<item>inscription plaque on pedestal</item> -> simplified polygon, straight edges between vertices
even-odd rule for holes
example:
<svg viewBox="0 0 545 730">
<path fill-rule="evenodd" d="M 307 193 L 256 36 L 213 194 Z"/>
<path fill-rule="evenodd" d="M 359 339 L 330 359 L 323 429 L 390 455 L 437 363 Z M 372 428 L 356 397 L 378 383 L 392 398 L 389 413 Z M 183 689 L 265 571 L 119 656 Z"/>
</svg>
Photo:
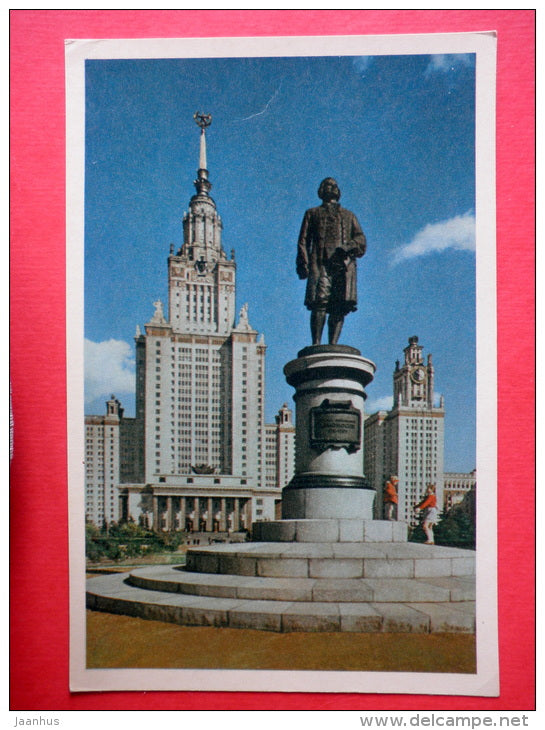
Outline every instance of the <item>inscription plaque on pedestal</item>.
<svg viewBox="0 0 545 730">
<path fill-rule="evenodd" d="M 351 401 L 342 401 L 332 402 L 326 399 L 319 406 L 311 409 L 310 414 L 310 444 L 311 448 L 323 451 L 329 448 L 339 449 L 344 447 L 350 454 L 360 449 L 361 433 L 361 412 L 352 405 Z"/>
</svg>

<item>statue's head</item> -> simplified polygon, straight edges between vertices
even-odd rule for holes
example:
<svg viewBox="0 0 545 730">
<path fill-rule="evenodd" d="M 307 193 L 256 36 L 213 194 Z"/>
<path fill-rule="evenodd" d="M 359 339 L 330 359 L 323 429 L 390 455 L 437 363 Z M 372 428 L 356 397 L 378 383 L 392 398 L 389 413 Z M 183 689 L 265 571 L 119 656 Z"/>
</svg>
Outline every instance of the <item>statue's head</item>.
<svg viewBox="0 0 545 730">
<path fill-rule="evenodd" d="M 318 191 L 318 197 L 325 202 L 333 200 L 337 201 L 340 199 L 341 193 L 336 181 L 334 178 L 328 177 L 323 180 L 320 184 Z"/>
</svg>

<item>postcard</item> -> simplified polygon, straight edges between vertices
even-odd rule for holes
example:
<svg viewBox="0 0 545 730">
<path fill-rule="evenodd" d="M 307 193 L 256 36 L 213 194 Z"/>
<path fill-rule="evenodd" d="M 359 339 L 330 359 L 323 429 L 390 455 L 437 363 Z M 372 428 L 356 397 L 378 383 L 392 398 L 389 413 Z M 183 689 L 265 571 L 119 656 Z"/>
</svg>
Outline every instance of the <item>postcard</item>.
<svg viewBox="0 0 545 730">
<path fill-rule="evenodd" d="M 495 33 L 268 38 L 67 40 L 67 329 L 70 558 L 70 677 L 72 691 L 163 690 L 401 693 L 497 696 L 498 682 L 496 523 Z"/>
</svg>

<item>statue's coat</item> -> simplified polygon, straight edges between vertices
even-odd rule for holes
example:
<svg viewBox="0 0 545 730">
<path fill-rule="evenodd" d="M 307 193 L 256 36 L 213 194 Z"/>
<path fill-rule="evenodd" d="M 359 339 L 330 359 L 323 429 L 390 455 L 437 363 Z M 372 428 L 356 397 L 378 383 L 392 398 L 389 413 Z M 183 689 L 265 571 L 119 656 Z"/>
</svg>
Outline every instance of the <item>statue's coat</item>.
<svg viewBox="0 0 545 730">
<path fill-rule="evenodd" d="M 344 314 L 357 309 L 357 272 L 355 259 L 364 255 L 366 248 L 366 238 L 356 217 L 351 211 L 343 208 L 337 203 L 329 203 L 307 210 L 304 216 L 299 237 L 296 267 L 300 278 L 308 278 L 304 305 L 309 309 L 313 309 L 317 302 L 316 293 L 321 267 L 325 267 L 328 272 L 333 278 L 333 285 L 330 299 L 326 309 Z"/>
</svg>

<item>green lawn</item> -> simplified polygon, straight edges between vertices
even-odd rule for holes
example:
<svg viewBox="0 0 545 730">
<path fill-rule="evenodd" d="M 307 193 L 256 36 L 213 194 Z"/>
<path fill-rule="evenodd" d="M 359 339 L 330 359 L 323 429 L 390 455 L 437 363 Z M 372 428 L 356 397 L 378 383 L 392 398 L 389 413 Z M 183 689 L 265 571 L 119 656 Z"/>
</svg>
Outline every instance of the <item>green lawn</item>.
<svg viewBox="0 0 545 730">
<path fill-rule="evenodd" d="M 195 668 L 391 671 L 470 673 L 476 672 L 475 636 L 466 634 L 368 634 L 346 633 L 280 633 L 239 629 L 204 627 L 191 627 L 87 610 L 87 668 Z"/>
</svg>

